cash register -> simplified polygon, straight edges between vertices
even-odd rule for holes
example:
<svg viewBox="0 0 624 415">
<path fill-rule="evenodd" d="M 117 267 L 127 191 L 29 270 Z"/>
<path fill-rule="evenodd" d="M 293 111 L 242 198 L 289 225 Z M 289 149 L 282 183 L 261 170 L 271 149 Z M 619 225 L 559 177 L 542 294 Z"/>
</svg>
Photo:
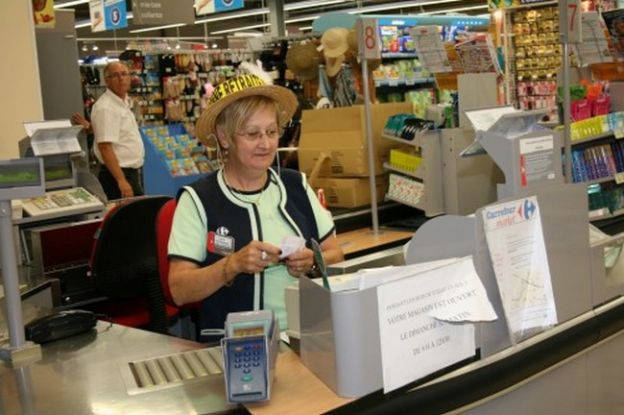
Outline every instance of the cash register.
<svg viewBox="0 0 624 415">
<path fill-rule="evenodd" d="M 78 172 L 74 164 L 74 155 L 84 151 L 79 144 L 77 137 L 81 127 L 66 126 L 57 122 L 43 122 L 39 123 L 25 123 L 26 130 L 30 136 L 23 145 L 25 149 L 22 155 L 26 157 L 37 156 L 43 158 L 46 194 L 42 196 L 21 200 L 24 216 L 29 217 L 33 220 L 44 220 L 104 211 L 104 203 L 89 191 L 78 185 Z"/>
<path fill-rule="evenodd" d="M 48 219 L 100 211 L 104 210 L 104 205 L 102 201 L 82 187 L 77 186 L 76 174 L 69 154 L 56 154 L 58 155 L 43 156 L 46 194 L 42 196 L 22 200 L 23 211 L 27 216 L 42 219 Z"/>
</svg>

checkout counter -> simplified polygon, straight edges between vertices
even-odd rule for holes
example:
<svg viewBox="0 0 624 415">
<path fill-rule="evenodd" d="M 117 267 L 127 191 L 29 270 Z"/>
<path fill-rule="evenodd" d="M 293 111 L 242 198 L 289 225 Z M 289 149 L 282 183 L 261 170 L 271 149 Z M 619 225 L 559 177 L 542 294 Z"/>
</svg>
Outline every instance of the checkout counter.
<svg viewBox="0 0 624 415">
<path fill-rule="evenodd" d="M 270 402 L 234 406 L 226 403 L 219 351 L 195 342 L 101 322 L 92 331 L 41 346 L 42 359 L 18 364 L 0 363 L 0 412 L 4 414 L 133 413 L 199 414 L 222 413 L 292 414 L 297 413 L 373 414 L 410 413 L 429 414 L 452 413 L 477 414 L 499 414 L 554 413 L 585 414 L 621 412 L 624 405 L 620 394 L 624 383 L 624 282 L 621 263 L 605 270 L 604 253 L 607 245 L 621 245 L 624 236 L 602 237 L 589 244 L 585 187 L 552 185 L 536 188 L 515 198 L 536 197 L 539 205 L 557 319 L 557 324 L 516 341 L 508 325 L 484 231 L 483 214 L 479 209 L 474 218 L 446 216 L 430 220 L 418 230 L 410 242 L 407 259 L 413 264 L 472 254 L 474 268 L 497 315 L 495 321 L 474 323 L 474 347 L 469 355 L 383 394 L 381 374 L 380 343 L 386 340 L 381 336 L 375 307 L 350 308 L 341 303 L 343 313 L 333 313 L 333 306 L 313 301 L 303 291 L 321 293 L 325 302 L 330 294 L 306 278 L 299 280 L 300 348 L 281 347 L 276 368 L 276 377 Z M 166 384 L 151 374 L 154 385 L 142 388 L 135 381 L 151 373 L 150 363 L 136 364 L 180 354 L 182 380 Z M 371 265 L 382 266 L 384 256 L 400 262 L 400 255 L 394 247 L 385 256 L 382 252 L 369 257 Z M 329 317 L 352 323 L 348 330 L 336 330 L 321 319 Z M 368 266 L 366 261 L 337 265 L 337 274 Z M 22 302 L 26 322 L 42 311 Z M 355 385 L 353 394 L 345 391 L 344 385 Z M 373 289 L 362 296 L 376 300 Z M 213 364 L 195 367 L 204 359 Z M 341 377 L 340 389 L 332 378 Z M 358 296 L 348 292 L 335 297 Z"/>
<path fill-rule="evenodd" d="M 511 349 L 507 349 L 480 360 L 462 362 L 388 394 L 376 391 L 355 399 L 338 396 L 306 367 L 292 350 L 282 344 L 277 362 L 276 377 L 270 402 L 237 407 L 226 403 L 218 349 L 183 339 L 101 322 L 92 331 L 43 345 L 41 360 L 19 365 L 0 363 L 0 412 L 7 415 L 30 414 L 106 413 L 197 414 L 229 413 L 276 414 L 314 413 L 357 414 L 419 413 L 428 414 L 451 413 L 484 414 L 567 413 L 572 414 L 607 413 L 621 407 L 621 396 L 624 337 L 624 299 L 619 297 Z M 131 368 L 135 362 L 179 355 L 190 372 L 184 381 L 139 388 Z M 193 366 L 193 359 L 185 356 L 190 352 L 207 354 L 218 369 L 204 365 L 199 370 Z M 39 315 L 42 310 L 24 301 L 23 310 L 27 321 Z"/>
</svg>

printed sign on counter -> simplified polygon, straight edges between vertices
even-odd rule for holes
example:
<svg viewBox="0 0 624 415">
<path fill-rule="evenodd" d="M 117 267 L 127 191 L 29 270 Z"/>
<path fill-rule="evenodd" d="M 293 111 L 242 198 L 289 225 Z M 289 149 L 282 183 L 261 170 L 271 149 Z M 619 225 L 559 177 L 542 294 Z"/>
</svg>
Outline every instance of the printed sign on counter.
<svg viewBox="0 0 624 415">
<path fill-rule="evenodd" d="M 483 217 L 486 239 L 511 337 L 513 343 L 523 340 L 557 323 L 557 318 L 548 260 L 545 246 L 538 202 L 536 196 L 490 206 L 483 209 Z"/>
<path fill-rule="evenodd" d="M 380 285 L 377 290 L 384 392 L 389 392 L 443 368 L 475 355 L 474 325 L 470 322 L 496 320 L 496 314 L 487 297 L 486 292 L 474 268 L 471 257 L 466 257 L 453 262 L 406 278 Z"/>
</svg>

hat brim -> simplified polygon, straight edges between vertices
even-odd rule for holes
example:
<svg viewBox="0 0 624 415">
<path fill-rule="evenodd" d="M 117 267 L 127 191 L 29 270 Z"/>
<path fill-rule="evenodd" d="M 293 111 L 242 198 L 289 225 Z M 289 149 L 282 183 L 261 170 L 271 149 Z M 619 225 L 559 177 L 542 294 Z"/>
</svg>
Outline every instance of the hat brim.
<svg viewBox="0 0 624 415">
<path fill-rule="evenodd" d="M 343 54 L 348 50 L 348 46 L 345 41 L 345 43 L 336 48 L 330 49 L 326 47 L 323 48 L 323 53 L 325 57 L 332 58 L 336 58 Z"/>
<path fill-rule="evenodd" d="M 339 56 L 332 60 L 333 61 L 327 60 L 326 61 L 326 72 L 329 77 L 333 77 L 334 76 L 340 71 L 342 64 L 345 60 L 345 56 L 343 55 L 339 55 Z"/>
<path fill-rule="evenodd" d="M 238 100 L 250 96 L 264 96 L 272 99 L 277 102 L 278 107 L 280 111 L 279 117 L 280 121 L 285 120 L 289 120 L 296 112 L 298 105 L 298 101 L 296 96 L 290 89 L 275 85 L 258 86 L 250 87 L 223 97 L 216 102 L 208 106 L 202 113 L 196 124 L 195 133 L 197 138 L 205 145 L 211 145 L 210 136 L 215 133 L 215 127 L 217 118 L 222 111 L 229 105 Z"/>
</svg>

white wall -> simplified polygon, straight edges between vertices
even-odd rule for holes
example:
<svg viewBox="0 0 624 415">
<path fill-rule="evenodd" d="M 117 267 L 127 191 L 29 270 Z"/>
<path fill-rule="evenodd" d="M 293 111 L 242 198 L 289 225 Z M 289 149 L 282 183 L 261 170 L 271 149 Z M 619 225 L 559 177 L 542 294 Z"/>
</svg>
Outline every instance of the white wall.
<svg viewBox="0 0 624 415">
<path fill-rule="evenodd" d="M 22 121 L 35 121 L 44 119 L 38 68 L 34 27 L 30 0 L 1 0 L 0 5 L 0 48 L 2 55 L 2 62 L 0 66 L 0 159 L 15 158 L 19 156 L 17 142 L 25 136 Z"/>
</svg>

